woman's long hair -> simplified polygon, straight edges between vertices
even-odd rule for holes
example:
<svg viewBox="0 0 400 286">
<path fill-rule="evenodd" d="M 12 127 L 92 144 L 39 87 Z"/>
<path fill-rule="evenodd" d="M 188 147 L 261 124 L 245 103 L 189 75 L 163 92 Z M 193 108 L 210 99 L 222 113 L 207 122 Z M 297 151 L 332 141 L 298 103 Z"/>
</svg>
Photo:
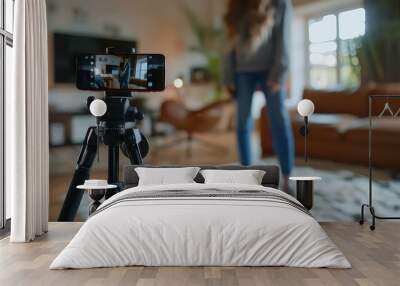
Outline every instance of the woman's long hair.
<svg viewBox="0 0 400 286">
<path fill-rule="evenodd" d="M 228 0 L 228 8 L 224 18 L 227 29 L 227 34 L 229 39 L 234 42 L 239 38 L 253 46 L 254 42 L 257 42 L 257 39 L 264 38 L 273 25 L 273 11 L 271 3 L 271 0 Z"/>
</svg>

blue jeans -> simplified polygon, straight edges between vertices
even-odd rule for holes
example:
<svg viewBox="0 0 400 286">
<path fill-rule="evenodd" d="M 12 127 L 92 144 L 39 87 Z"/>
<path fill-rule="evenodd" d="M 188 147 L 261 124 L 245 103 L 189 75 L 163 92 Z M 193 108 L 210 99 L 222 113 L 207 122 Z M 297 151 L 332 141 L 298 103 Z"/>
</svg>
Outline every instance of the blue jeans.
<svg viewBox="0 0 400 286">
<path fill-rule="evenodd" d="M 242 72 L 236 74 L 235 80 L 237 109 L 237 136 L 241 165 L 252 165 L 251 139 L 254 124 L 251 115 L 251 108 L 253 93 L 258 88 L 263 91 L 266 97 L 268 114 L 272 136 L 272 141 L 274 150 L 278 157 L 283 175 L 289 175 L 293 169 L 294 161 L 294 148 L 292 128 L 288 112 L 284 106 L 285 92 L 282 90 L 274 94 L 272 94 L 267 85 L 267 72 Z"/>
</svg>

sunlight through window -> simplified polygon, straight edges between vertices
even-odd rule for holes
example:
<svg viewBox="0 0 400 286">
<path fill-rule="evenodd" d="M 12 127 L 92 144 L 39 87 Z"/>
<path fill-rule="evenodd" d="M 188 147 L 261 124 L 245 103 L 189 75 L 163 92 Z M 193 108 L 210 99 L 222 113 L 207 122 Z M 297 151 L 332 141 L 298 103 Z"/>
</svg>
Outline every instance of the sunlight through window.
<svg viewBox="0 0 400 286">
<path fill-rule="evenodd" d="M 355 53 L 358 37 L 365 35 L 366 19 L 364 7 L 345 11 L 334 14 L 330 14 L 309 19 L 308 24 L 309 41 L 308 52 L 308 73 L 309 85 L 314 88 L 324 89 L 322 88 L 356 87 L 359 83 L 359 76 L 356 72 L 359 63 Z"/>
<path fill-rule="evenodd" d="M 339 13 L 338 19 L 339 17 L 339 36 L 341 40 L 352 39 L 361 36 L 365 34 L 365 9 L 361 8 Z"/>
</svg>

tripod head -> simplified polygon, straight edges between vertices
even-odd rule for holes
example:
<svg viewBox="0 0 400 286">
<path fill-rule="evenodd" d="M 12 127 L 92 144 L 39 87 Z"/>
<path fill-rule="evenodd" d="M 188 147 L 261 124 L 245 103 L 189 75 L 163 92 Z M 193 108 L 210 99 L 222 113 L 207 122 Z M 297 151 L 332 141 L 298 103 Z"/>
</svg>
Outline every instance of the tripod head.
<svg viewBox="0 0 400 286">
<path fill-rule="evenodd" d="M 110 96 L 107 91 L 103 102 L 106 107 L 106 109 L 101 116 L 100 116 L 92 111 L 97 109 L 92 107 L 95 104 L 100 104 L 98 99 L 96 101 L 94 96 L 89 96 L 87 100 L 87 106 L 91 111 L 92 115 L 96 116 L 97 123 L 98 127 L 96 131 L 99 141 L 109 146 L 120 146 L 123 153 L 129 158 L 125 142 L 127 136 L 135 136 L 135 141 L 139 146 L 140 153 L 143 159 L 148 154 L 149 150 L 149 146 L 147 140 L 143 134 L 138 130 L 137 126 L 144 117 L 142 112 L 139 111 L 138 108 L 129 104 L 129 96 L 122 94 L 118 96 L 114 93 Z"/>
</svg>

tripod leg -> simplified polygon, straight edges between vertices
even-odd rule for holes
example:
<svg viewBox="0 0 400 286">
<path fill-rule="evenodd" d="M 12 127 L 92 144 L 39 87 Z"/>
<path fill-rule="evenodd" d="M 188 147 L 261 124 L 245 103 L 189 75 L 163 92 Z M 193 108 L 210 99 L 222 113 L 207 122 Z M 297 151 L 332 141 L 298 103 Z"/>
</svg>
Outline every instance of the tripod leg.
<svg viewBox="0 0 400 286">
<path fill-rule="evenodd" d="M 108 183 L 110 184 L 114 184 L 118 185 L 118 188 L 112 189 L 108 189 L 105 194 L 105 199 L 109 198 L 115 194 L 120 190 L 119 177 L 119 146 L 117 145 L 109 145 L 108 148 Z"/>
<path fill-rule="evenodd" d="M 90 169 L 92 165 L 96 155 L 97 149 L 97 136 L 95 127 L 90 127 L 87 131 L 78 159 L 75 171 L 72 179 L 65 199 L 60 213 L 57 221 L 73 221 L 79 207 L 84 191 L 82 190 L 76 189 L 76 186 L 83 184 L 85 180 L 89 178 L 90 173 Z"/>
<path fill-rule="evenodd" d="M 124 138 L 125 151 L 124 153 L 130 160 L 131 164 L 136 165 L 141 165 L 143 164 L 143 160 L 141 152 L 139 146 L 141 138 L 142 137 L 138 129 L 130 129 L 129 131 L 128 129 Z M 134 131 L 137 130 L 137 132 Z"/>
</svg>

